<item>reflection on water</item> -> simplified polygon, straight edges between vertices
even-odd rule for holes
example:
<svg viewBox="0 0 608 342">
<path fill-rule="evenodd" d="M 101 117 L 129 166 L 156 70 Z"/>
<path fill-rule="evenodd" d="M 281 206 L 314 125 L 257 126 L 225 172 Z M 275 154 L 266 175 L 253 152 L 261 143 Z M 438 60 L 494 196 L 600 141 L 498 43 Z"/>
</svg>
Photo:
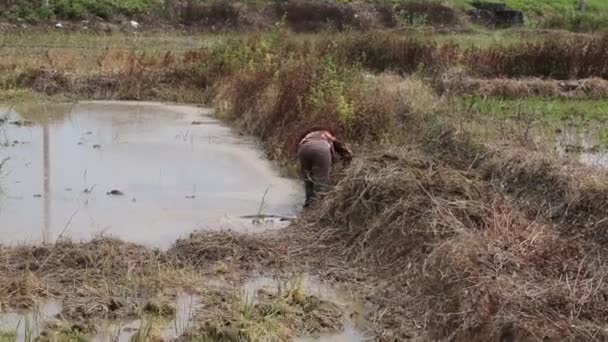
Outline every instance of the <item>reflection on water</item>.
<svg viewBox="0 0 608 342">
<path fill-rule="evenodd" d="M 134 340 L 152 340 L 165 341 L 174 340 L 186 333 L 193 325 L 193 321 L 196 311 L 200 309 L 200 298 L 183 292 L 178 294 L 174 302 L 175 316 L 169 320 L 157 319 L 150 317 L 135 320 L 119 322 L 117 321 L 102 321 L 98 328 L 98 333 L 92 336 L 88 339 L 95 342 L 128 342 Z"/>
<path fill-rule="evenodd" d="M 9 116 L 0 127 L 0 161 L 7 159 L 0 180 L 3 192 L 0 202 L 0 224 L 3 228 L 0 243 L 33 242 L 53 242 L 60 236 L 85 240 L 101 233 L 133 241 L 167 247 L 177 238 L 197 229 L 212 229 L 229 228 L 250 231 L 281 228 L 286 224 L 239 219 L 242 215 L 271 214 L 291 217 L 295 215 L 302 196 L 298 182 L 280 177 L 268 161 L 264 160 L 252 141 L 236 135 L 209 115 L 209 111 L 198 107 L 166 105 L 156 103 L 88 102 L 75 105 L 55 105 L 16 107 L 9 111 Z"/>
</svg>

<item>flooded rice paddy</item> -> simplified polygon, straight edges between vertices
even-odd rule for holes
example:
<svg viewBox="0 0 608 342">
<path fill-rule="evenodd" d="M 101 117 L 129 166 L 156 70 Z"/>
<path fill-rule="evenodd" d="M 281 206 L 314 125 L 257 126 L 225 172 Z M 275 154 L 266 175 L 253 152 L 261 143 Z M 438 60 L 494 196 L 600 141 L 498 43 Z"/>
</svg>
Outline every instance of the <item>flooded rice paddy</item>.
<svg viewBox="0 0 608 342">
<path fill-rule="evenodd" d="M 302 192 L 297 182 L 280 176 L 278 172 L 256 147 L 254 140 L 238 135 L 212 117 L 209 109 L 192 106 L 127 102 L 84 102 L 76 104 L 52 104 L 6 107 L 0 111 L 0 162 L 4 162 L 0 170 L 0 226 L 2 230 L 0 243 L 51 243 L 62 237 L 77 240 L 89 239 L 100 234 L 154 246 L 167 247 L 177 238 L 198 229 L 216 230 L 226 228 L 249 232 L 280 228 L 288 224 L 287 218 L 295 216 L 302 201 Z"/>
</svg>

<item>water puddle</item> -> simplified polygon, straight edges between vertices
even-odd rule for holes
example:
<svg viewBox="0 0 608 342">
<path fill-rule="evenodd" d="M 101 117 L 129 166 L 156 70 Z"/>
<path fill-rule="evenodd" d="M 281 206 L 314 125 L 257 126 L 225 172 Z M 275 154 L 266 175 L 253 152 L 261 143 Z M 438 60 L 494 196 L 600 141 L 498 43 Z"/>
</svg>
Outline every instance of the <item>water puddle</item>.
<svg viewBox="0 0 608 342">
<path fill-rule="evenodd" d="M 176 298 L 174 304 L 175 313 L 174 317 L 170 320 L 148 318 L 122 322 L 110 321 L 102 322 L 98 329 L 99 333 L 91 337 L 90 340 L 96 342 L 129 342 L 135 340 L 141 341 L 150 339 L 163 340 L 174 340 L 183 335 L 188 329 L 192 327 L 194 315 L 201 305 L 200 300 L 197 296 L 181 293 Z"/>
<path fill-rule="evenodd" d="M 49 301 L 48 303 L 36 304 L 32 310 L 23 312 L 10 312 L 6 313 L 0 312 L 0 341 L 30 341 L 37 337 L 41 336 L 46 327 L 47 322 L 60 314 L 62 307 L 60 303 L 55 301 Z"/>
<path fill-rule="evenodd" d="M 197 296 L 184 293 L 179 293 L 171 305 L 174 310 L 174 316 L 165 318 L 149 317 L 135 320 L 115 321 L 104 320 L 95 322 L 95 329 L 97 333 L 81 336 L 80 340 L 96 342 L 128 342 L 134 339 L 143 341 L 153 337 L 159 340 L 174 340 L 181 336 L 192 326 L 196 311 L 201 307 L 201 301 Z M 69 322 L 62 322 L 62 304 L 56 301 L 50 301 L 36 306 L 32 310 L 24 312 L 18 312 L 0 313 L 0 341 L 30 341 L 41 336 L 69 337 L 63 334 L 60 328 Z M 55 326 L 58 331 L 48 329 Z"/>
<path fill-rule="evenodd" d="M 595 167 L 608 168 L 608 149 L 606 145 L 608 141 L 603 141 L 608 139 L 608 136 L 604 137 L 603 135 L 608 135 L 608 131 L 585 130 L 575 127 L 567 127 L 558 131 L 556 138 L 556 142 L 558 151 L 563 154 L 570 153 L 576 154 L 581 162 L 589 166 Z"/>
<path fill-rule="evenodd" d="M 250 232 L 285 227 L 289 222 L 280 217 L 294 217 L 302 200 L 300 185 L 293 180 L 282 178 L 256 147 L 254 141 L 237 135 L 212 117 L 210 110 L 191 106 L 127 102 L 83 102 L 75 105 L 63 104 L 21 106 L 0 110 L 0 163 L 5 163 L 0 170 L 0 226 L 4 228 L 0 243 L 39 242 L 53 242 L 60 237 L 69 237 L 76 240 L 88 239 L 100 234 L 166 248 L 177 238 L 197 229 L 234 229 Z"/>
<path fill-rule="evenodd" d="M 362 341 L 367 341 L 368 339 L 363 332 L 364 328 L 364 315 L 367 310 L 366 305 L 354 299 L 354 296 L 344 289 L 324 283 L 317 278 L 309 275 L 304 275 L 299 277 L 278 277 L 262 276 L 256 277 L 246 282 L 242 288 L 242 298 L 252 303 L 256 303 L 258 296 L 266 292 L 279 293 L 284 289 L 299 287 L 308 295 L 316 296 L 319 299 L 332 302 L 342 308 L 344 312 L 343 329 L 339 333 L 313 335 L 309 336 L 299 336 L 294 341 L 347 341 L 351 342 Z"/>
</svg>

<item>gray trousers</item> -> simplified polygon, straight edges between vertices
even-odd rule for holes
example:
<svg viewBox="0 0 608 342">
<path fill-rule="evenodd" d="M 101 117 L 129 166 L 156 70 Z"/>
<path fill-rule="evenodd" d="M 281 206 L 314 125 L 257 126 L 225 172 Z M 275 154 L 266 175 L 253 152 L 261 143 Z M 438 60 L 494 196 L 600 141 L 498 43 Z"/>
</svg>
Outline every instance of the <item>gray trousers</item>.
<svg viewBox="0 0 608 342">
<path fill-rule="evenodd" d="M 300 164 L 302 175 L 304 179 L 306 198 L 305 206 L 310 205 L 312 201 L 317 197 L 319 192 L 327 190 L 330 178 L 330 173 L 332 162 L 332 157 L 331 146 L 326 141 L 320 140 L 312 140 L 301 145 L 298 150 L 298 157 Z"/>
</svg>

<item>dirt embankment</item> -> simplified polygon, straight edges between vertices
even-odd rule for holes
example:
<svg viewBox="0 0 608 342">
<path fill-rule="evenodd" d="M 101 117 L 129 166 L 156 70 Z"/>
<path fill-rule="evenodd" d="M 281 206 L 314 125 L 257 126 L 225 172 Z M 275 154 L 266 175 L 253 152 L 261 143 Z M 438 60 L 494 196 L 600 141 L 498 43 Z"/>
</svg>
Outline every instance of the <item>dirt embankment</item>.
<svg viewBox="0 0 608 342">
<path fill-rule="evenodd" d="M 286 27 L 296 32 L 313 32 L 328 29 L 346 30 L 348 29 L 361 30 L 394 28 L 407 25 L 425 25 L 449 28 L 459 28 L 464 21 L 463 16 L 457 9 L 433 2 L 416 1 L 399 4 L 394 6 L 390 4 L 377 4 L 362 2 L 345 3 L 318 1 L 295 1 L 259 3 L 224 1 L 205 2 L 195 1 L 168 1 L 160 8 L 153 7 L 143 11 L 127 11 L 109 8 L 103 18 L 96 14 L 99 10 L 95 7 L 90 11 L 83 7 L 80 12 L 70 11 L 66 13 L 58 10 L 43 20 L 34 22 L 18 17 L 7 20 L 7 24 L 0 26 L 0 30 L 17 30 L 32 26 L 53 27 L 56 23 L 61 22 L 61 27 L 55 29 L 90 29 L 109 32 L 121 30 L 142 30 L 176 28 L 191 31 L 256 30 L 273 28 L 277 23 L 283 22 Z M 15 16 L 28 12 L 24 10 L 15 10 Z M 3 9 L 8 13 L 11 7 Z M 130 20 L 135 20 L 135 25 Z"/>
</svg>

